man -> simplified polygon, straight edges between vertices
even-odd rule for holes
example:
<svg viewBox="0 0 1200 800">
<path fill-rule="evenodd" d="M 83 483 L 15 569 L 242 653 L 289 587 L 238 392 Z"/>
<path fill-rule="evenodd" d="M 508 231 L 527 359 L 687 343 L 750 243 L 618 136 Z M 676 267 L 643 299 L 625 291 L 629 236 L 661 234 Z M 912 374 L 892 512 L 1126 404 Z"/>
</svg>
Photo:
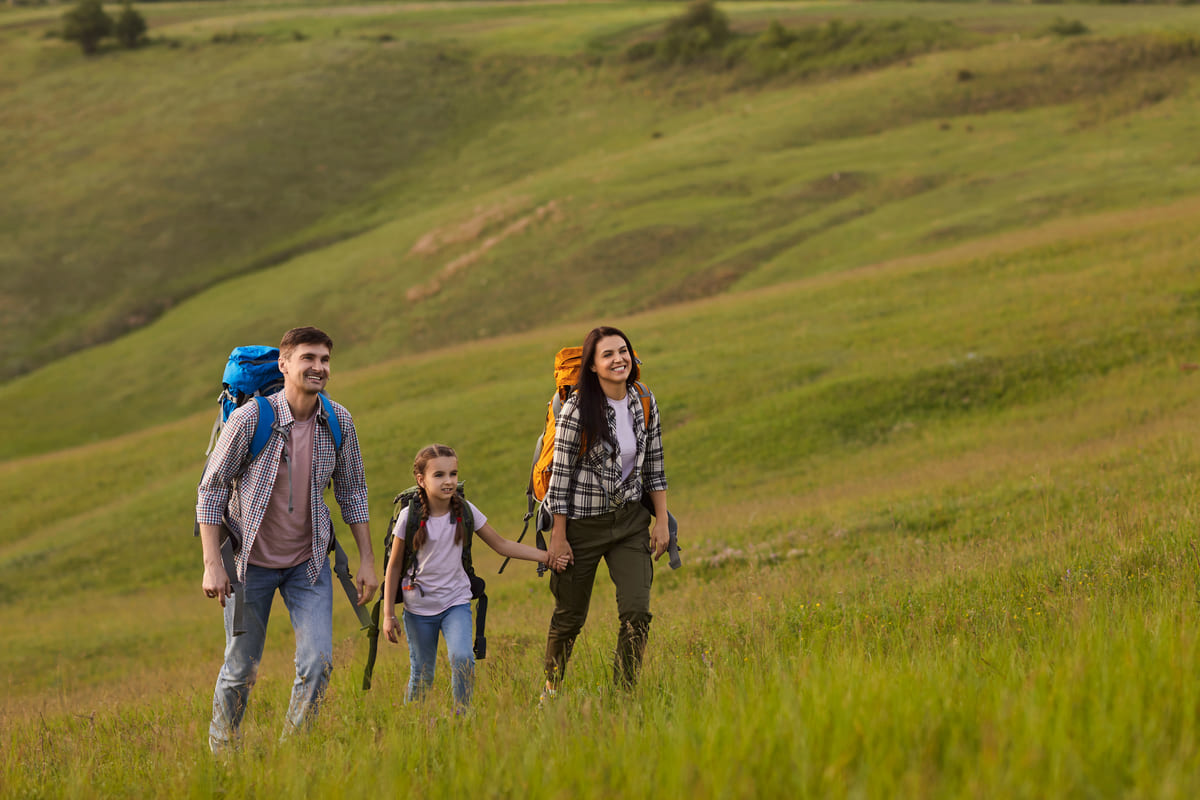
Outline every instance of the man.
<svg viewBox="0 0 1200 800">
<path fill-rule="evenodd" d="M 224 609 L 226 641 L 225 660 L 216 682 L 209 736 L 213 753 L 222 753 L 237 745 L 238 731 L 261 658 L 274 593 L 278 590 L 290 614 L 296 638 L 296 676 L 283 733 L 284 737 L 310 724 L 318 710 L 332 667 L 332 581 L 328 555 L 332 534 L 331 516 L 322 494 L 332 478 L 335 498 L 356 542 L 360 558 L 356 582 L 359 606 L 369 602 L 378 586 L 370 537 L 367 492 L 362 458 L 352 417 L 342 405 L 330 402 L 337 419 L 329 419 L 319 396 L 329 379 L 332 339 L 320 329 L 306 327 L 289 330 L 280 343 L 279 367 L 284 377 L 284 389 L 267 398 L 275 412 L 275 426 L 264 449 L 247 467 L 248 447 L 258 421 L 258 404 L 248 402 L 233 412 L 224 426 L 199 486 L 197 511 L 204 561 L 203 589 L 207 597 L 218 599 Z M 227 572 L 221 555 L 221 527 L 223 516 L 238 547 L 233 563 L 244 592 L 244 633 L 235 636 L 232 578 Z M 342 447 L 336 450 L 330 425 L 341 425 Z"/>
</svg>

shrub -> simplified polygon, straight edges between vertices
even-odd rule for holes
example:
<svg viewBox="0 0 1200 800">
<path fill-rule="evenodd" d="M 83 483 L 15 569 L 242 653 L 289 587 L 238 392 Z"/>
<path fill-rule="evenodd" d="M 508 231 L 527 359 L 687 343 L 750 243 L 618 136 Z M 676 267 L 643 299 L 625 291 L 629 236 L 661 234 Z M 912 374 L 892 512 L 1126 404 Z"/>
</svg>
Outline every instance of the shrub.
<svg viewBox="0 0 1200 800">
<path fill-rule="evenodd" d="M 659 60 L 671 62 L 679 61 L 686 62 L 692 61 L 706 53 L 720 49 L 733 37 L 727 17 L 709 0 L 692 0 L 683 15 L 668 22 L 664 36 L 654 47 Z"/>
<path fill-rule="evenodd" d="M 103 38 L 112 35 L 114 24 L 112 18 L 103 10 L 100 0 L 79 0 L 76 6 L 62 15 L 63 24 L 62 37 L 69 41 L 77 41 L 85 54 L 93 54 L 98 51 L 99 43 Z"/>
<path fill-rule="evenodd" d="M 130 0 L 125 0 L 121 11 L 116 20 L 114 27 L 115 36 L 120 44 L 129 49 L 135 49 L 141 42 L 147 29 L 147 25 L 142 15 L 132 7 Z"/>
<path fill-rule="evenodd" d="M 1072 36 L 1085 34 L 1089 32 L 1088 28 L 1081 20 L 1068 20 L 1062 17 L 1057 17 L 1054 22 L 1049 25 L 1047 29 L 1050 33 L 1061 36 Z"/>
<path fill-rule="evenodd" d="M 927 52 L 958 46 L 967 41 L 969 35 L 952 23 L 911 18 L 883 20 L 844 21 L 837 19 L 788 31 L 779 21 L 772 22 L 764 32 L 746 43 L 739 42 L 727 49 L 727 54 L 732 61 L 743 61 L 761 77 L 788 72 L 797 74 L 846 72 L 877 67 Z M 960 72 L 958 80 L 970 80 L 971 75 Z"/>
</svg>

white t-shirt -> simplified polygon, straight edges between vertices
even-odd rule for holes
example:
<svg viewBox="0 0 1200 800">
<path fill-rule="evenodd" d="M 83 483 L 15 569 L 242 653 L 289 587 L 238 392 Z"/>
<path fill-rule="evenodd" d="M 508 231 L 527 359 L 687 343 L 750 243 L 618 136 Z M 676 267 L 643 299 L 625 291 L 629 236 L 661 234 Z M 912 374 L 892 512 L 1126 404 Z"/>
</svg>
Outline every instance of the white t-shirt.
<svg viewBox="0 0 1200 800">
<path fill-rule="evenodd" d="M 404 604 L 411 613 L 423 616 L 433 616 L 455 606 L 471 602 L 470 581 L 462 567 L 462 546 L 454 542 L 456 521 L 450 512 L 439 517 L 430 517 L 426 523 L 427 538 L 423 547 L 412 556 L 416 565 L 415 584 L 420 588 L 403 589 Z M 409 507 L 402 510 L 392 534 L 402 541 L 407 529 Z M 474 518 L 475 530 L 487 524 L 487 517 L 467 500 Z M 407 586 L 413 582 L 411 569 L 401 576 L 401 586 Z M 392 546 L 401 546 L 398 542 Z"/>
<path fill-rule="evenodd" d="M 621 479 L 623 483 L 632 472 L 636 463 L 637 441 L 633 426 L 633 415 L 630 409 L 627 398 L 616 400 L 606 398 L 616 415 L 616 429 L 620 454 L 621 470 Z"/>
</svg>

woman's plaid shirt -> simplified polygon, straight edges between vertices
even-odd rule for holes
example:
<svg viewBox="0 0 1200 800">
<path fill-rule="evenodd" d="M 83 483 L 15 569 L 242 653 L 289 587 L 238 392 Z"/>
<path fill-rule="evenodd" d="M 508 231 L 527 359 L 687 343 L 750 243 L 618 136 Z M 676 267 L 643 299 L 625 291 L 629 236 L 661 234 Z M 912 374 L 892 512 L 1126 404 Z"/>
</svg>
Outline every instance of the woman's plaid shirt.
<svg viewBox="0 0 1200 800">
<path fill-rule="evenodd" d="M 632 501 L 639 501 L 644 492 L 667 490 L 659 413 L 655 399 L 651 396 L 649 421 L 645 419 L 641 402 L 634 391 L 629 391 L 626 398 L 632 417 L 637 446 L 635 467 L 626 481 L 621 482 L 621 459 L 615 447 L 593 446 L 585 457 L 579 458 L 582 442 L 582 427 L 579 414 L 577 393 L 571 395 L 562 406 L 556 422 L 553 460 L 546 502 L 546 511 L 576 519 L 599 516 Z M 615 413 L 606 402 L 605 408 L 611 441 L 617 441 Z"/>
<path fill-rule="evenodd" d="M 256 403 L 247 403 L 234 411 L 223 428 L 198 488 L 197 518 L 201 524 L 220 525 L 224 521 L 241 544 L 235 559 L 239 581 L 244 580 L 248 557 L 261 524 L 276 480 L 285 438 L 275 430 L 261 453 L 242 473 L 258 413 Z M 313 558 L 308 561 L 307 575 L 314 584 L 328 556 L 332 534 L 331 514 L 324 500 L 324 489 L 332 479 L 335 497 L 347 525 L 369 522 L 368 496 L 363 462 L 352 417 L 344 407 L 334 401 L 333 406 L 343 433 L 342 449 L 338 454 L 327 425 L 323 421 L 324 407 L 318 402 L 319 419 L 314 431 L 313 454 L 310 487 L 310 507 L 313 511 Z M 294 419 L 284 394 L 282 390 L 268 398 L 275 410 L 277 428 L 289 432 Z"/>
</svg>

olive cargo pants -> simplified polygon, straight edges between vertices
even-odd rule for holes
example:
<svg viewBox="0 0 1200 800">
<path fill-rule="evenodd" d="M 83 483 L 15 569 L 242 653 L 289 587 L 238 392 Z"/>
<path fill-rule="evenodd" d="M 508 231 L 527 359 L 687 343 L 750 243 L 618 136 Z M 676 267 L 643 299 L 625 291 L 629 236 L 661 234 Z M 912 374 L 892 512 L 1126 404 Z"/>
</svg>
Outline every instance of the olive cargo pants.
<svg viewBox="0 0 1200 800">
<path fill-rule="evenodd" d="M 561 682 L 575 641 L 587 618 L 595 576 L 601 557 L 606 561 L 610 576 L 616 588 L 616 600 L 620 624 L 614 661 L 614 683 L 627 689 L 635 684 L 645 648 L 651 619 L 649 607 L 653 570 L 649 533 L 650 514 L 639 502 L 631 502 L 616 510 L 594 517 L 568 520 L 567 539 L 573 551 L 574 563 L 561 573 L 552 573 L 549 585 L 557 603 L 550 622 L 545 659 L 546 679 L 556 688 Z"/>
</svg>

